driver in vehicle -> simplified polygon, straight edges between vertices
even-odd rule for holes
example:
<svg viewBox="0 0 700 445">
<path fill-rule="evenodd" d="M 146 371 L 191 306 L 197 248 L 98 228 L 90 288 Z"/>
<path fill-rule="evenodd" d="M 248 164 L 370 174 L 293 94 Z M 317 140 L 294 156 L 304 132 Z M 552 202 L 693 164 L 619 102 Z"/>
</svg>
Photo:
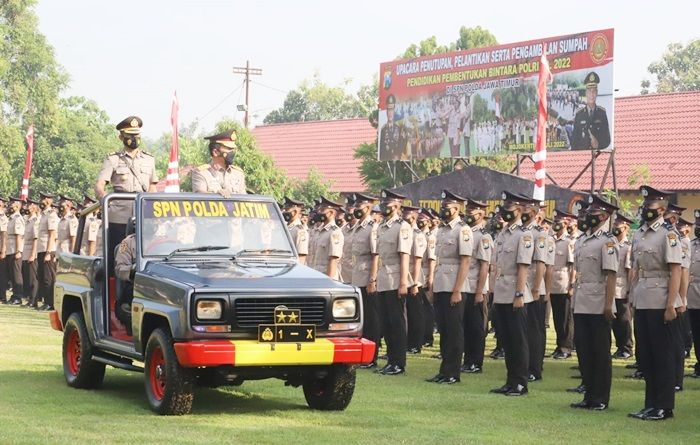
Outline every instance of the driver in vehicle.
<svg viewBox="0 0 700 445">
<path fill-rule="evenodd" d="M 115 274 L 117 279 L 128 285 L 123 287 L 117 296 L 117 317 L 128 326 L 131 319 L 131 302 L 133 298 L 133 281 L 135 272 L 136 250 L 136 237 L 135 233 L 131 233 L 124 238 L 119 245 L 115 260 Z"/>
</svg>

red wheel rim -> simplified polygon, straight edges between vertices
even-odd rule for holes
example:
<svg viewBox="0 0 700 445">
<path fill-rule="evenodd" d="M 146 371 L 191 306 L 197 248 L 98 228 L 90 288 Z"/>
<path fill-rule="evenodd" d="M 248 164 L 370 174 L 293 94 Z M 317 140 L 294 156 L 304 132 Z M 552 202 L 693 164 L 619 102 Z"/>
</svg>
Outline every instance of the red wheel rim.
<svg viewBox="0 0 700 445">
<path fill-rule="evenodd" d="M 165 368 L 165 362 L 163 352 L 160 347 L 157 347 L 152 351 L 149 368 L 149 379 L 153 396 L 158 400 L 162 400 L 165 392 L 166 381 Z"/>
<path fill-rule="evenodd" d="M 73 376 L 77 375 L 80 369 L 81 349 L 79 332 L 77 330 L 73 330 L 69 335 L 68 340 L 66 347 L 67 351 L 67 362 L 69 371 Z"/>
</svg>

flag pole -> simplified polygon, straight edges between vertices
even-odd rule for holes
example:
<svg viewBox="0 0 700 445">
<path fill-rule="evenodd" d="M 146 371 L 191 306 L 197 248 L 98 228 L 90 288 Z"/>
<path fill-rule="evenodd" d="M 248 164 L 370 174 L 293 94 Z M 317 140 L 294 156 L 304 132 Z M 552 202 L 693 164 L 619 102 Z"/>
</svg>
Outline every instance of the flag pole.
<svg viewBox="0 0 700 445">
<path fill-rule="evenodd" d="M 552 81 L 552 76 L 546 56 L 546 51 L 543 49 L 540 62 L 538 85 L 538 97 L 539 101 L 538 110 L 537 133 L 535 152 L 533 156 L 533 160 L 535 165 L 535 183 L 533 193 L 533 198 L 540 201 L 544 201 L 545 197 L 545 182 L 546 174 L 545 163 L 547 155 L 546 144 L 547 137 L 546 137 L 548 113 L 547 92 L 547 84 Z"/>
<path fill-rule="evenodd" d="M 179 168 L 179 149 L 178 126 L 178 115 L 179 107 L 176 90 L 174 93 L 171 111 L 171 124 L 172 128 L 171 137 L 171 147 L 167 172 L 165 192 L 173 193 L 177 193 L 180 191 Z"/>
<path fill-rule="evenodd" d="M 29 183 L 33 158 L 34 138 L 34 129 L 33 125 L 30 125 L 25 136 L 26 145 L 26 155 L 24 171 L 21 188 L 20 196 L 20 200 L 26 202 L 28 198 L 29 192 Z"/>
</svg>

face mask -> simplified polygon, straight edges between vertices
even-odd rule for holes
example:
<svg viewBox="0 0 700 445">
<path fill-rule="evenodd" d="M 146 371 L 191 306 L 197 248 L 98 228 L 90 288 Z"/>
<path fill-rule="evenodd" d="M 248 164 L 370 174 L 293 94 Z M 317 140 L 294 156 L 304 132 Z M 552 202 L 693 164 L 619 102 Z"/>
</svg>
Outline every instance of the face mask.
<svg viewBox="0 0 700 445">
<path fill-rule="evenodd" d="M 342 218 L 336 218 L 335 220 L 335 224 L 340 227 L 340 225 L 341 227 L 344 221 Z"/>
<path fill-rule="evenodd" d="M 574 227 L 572 226 L 567 226 L 567 229 L 566 230 L 568 234 L 572 234 L 574 231 Z"/>
<path fill-rule="evenodd" d="M 500 211 L 502 217 L 506 222 L 510 222 L 514 220 L 515 220 L 515 212 L 503 209 Z"/>
<path fill-rule="evenodd" d="M 585 220 L 587 225 L 592 228 L 593 228 L 597 227 L 600 223 L 600 217 L 597 215 L 587 215 Z"/>
<path fill-rule="evenodd" d="M 318 214 L 317 219 L 318 222 L 322 222 L 325 223 L 328 219 L 328 217 L 324 214 Z"/>
<path fill-rule="evenodd" d="M 621 235 L 622 234 L 622 230 L 618 227 L 614 227 L 616 228 L 613 228 L 612 233 L 616 237 Z"/>
<path fill-rule="evenodd" d="M 388 217 L 392 215 L 393 211 L 393 209 L 389 207 L 384 207 L 386 208 L 383 208 L 382 212 L 385 217 Z"/>
<path fill-rule="evenodd" d="M 526 223 L 530 221 L 531 217 L 528 213 L 524 213 L 521 217 L 521 221 L 524 223 Z"/>
<path fill-rule="evenodd" d="M 231 166 L 234 162 L 235 156 L 235 152 L 232 150 L 225 154 L 224 159 L 225 163 L 227 167 Z"/>
<path fill-rule="evenodd" d="M 498 231 L 501 231 L 503 228 L 504 227 L 502 223 L 501 222 L 497 222 L 494 224 L 494 228 Z"/>
<path fill-rule="evenodd" d="M 553 227 L 553 231 L 556 232 L 557 232 L 561 231 L 562 227 L 563 226 L 559 223 L 555 223 Z"/>
<path fill-rule="evenodd" d="M 468 225 L 473 226 L 476 222 L 475 217 L 472 215 L 466 215 L 465 217 L 465 221 Z"/>
<path fill-rule="evenodd" d="M 579 230 L 583 232 L 587 231 L 589 227 L 586 221 L 578 220 L 577 222 L 577 226 Z"/>
<path fill-rule="evenodd" d="M 440 214 L 442 219 L 446 220 L 451 218 L 452 216 L 451 210 L 448 208 L 442 208 Z"/>
<path fill-rule="evenodd" d="M 670 225 L 674 225 L 672 219 L 670 218 L 664 218 L 664 222 Z"/>
<path fill-rule="evenodd" d="M 43 203 L 40 204 L 40 209 L 43 210 L 47 207 L 46 203 L 41 202 Z"/>
<path fill-rule="evenodd" d="M 283 217 L 286 222 L 290 222 L 292 218 L 292 214 L 289 212 L 285 211 L 284 213 L 283 211 Z"/>
<path fill-rule="evenodd" d="M 700 238 L 700 227 L 696 227 L 694 230 L 694 233 L 696 238 Z"/>
<path fill-rule="evenodd" d="M 362 210 L 360 209 L 356 209 L 353 211 L 353 215 L 354 215 L 356 219 L 362 219 L 364 216 L 364 214 Z"/>
<path fill-rule="evenodd" d="M 641 215 L 640 215 L 643 220 L 648 222 L 653 221 L 657 219 L 659 215 L 659 213 L 657 209 L 650 209 L 644 206 L 641 210 Z"/>
<path fill-rule="evenodd" d="M 128 148 L 131 149 L 135 149 L 139 147 L 140 141 L 138 137 L 132 136 L 128 136 L 123 140 L 123 144 Z"/>
<path fill-rule="evenodd" d="M 350 222 L 353 218 L 353 215 L 348 213 L 349 214 L 345 214 L 344 219 L 346 222 Z"/>
<path fill-rule="evenodd" d="M 425 228 L 426 224 L 426 222 L 421 220 L 417 222 L 417 227 L 422 230 L 423 229 Z"/>
</svg>

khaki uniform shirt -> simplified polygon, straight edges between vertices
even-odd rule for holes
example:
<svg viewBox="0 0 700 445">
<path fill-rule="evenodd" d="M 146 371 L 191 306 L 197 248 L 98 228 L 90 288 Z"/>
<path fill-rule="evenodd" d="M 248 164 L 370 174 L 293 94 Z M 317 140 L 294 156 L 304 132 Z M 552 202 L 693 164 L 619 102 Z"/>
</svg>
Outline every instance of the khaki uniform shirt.
<svg viewBox="0 0 700 445">
<path fill-rule="evenodd" d="M 343 250 L 343 234 L 340 228 L 333 222 L 331 222 L 321 228 L 315 244 L 315 249 L 314 260 L 312 267 L 316 270 L 325 274 L 327 273 L 329 263 L 331 258 L 342 258 Z M 340 281 L 340 271 L 338 267 L 335 276 L 331 276 L 332 279 Z"/>
<path fill-rule="evenodd" d="M 150 184 L 158 182 L 154 156 L 140 150 L 133 158 L 127 154 L 125 150 L 111 153 L 105 160 L 97 179 L 110 182 L 115 192 L 138 193 L 148 191 Z M 120 224 L 126 224 L 129 218 L 134 215 L 133 206 L 133 201 L 115 201 L 110 204 L 109 213 L 110 222 Z"/>
<path fill-rule="evenodd" d="M 352 238 L 352 248 L 351 253 L 352 257 L 353 269 L 351 279 L 351 284 L 360 287 L 367 287 L 368 283 L 372 260 L 372 252 L 376 252 L 376 231 L 377 227 L 372 218 L 369 216 L 356 224 Z"/>
<path fill-rule="evenodd" d="M 25 230 L 25 221 L 20 213 L 14 213 L 9 217 L 7 233 L 7 244 L 6 255 L 8 256 L 16 253 L 23 250 L 24 245 L 16 245 L 16 235 L 20 235 L 24 236 Z"/>
<path fill-rule="evenodd" d="M 496 250 L 495 269 L 496 273 L 494 289 L 494 304 L 513 304 L 516 290 L 518 265 L 531 265 L 534 251 L 534 243 L 532 231 L 522 227 L 520 223 L 513 223 L 501 231 L 496 239 Z M 534 300 L 527 282 L 523 291 L 523 302 L 528 303 Z"/>
<path fill-rule="evenodd" d="M 687 304 L 688 309 L 700 309 L 700 239 L 696 238 L 691 243 L 691 250 L 690 259 L 691 257 L 689 272 L 689 286 L 687 296 Z"/>
<path fill-rule="evenodd" d="M 349 284 L 352 282 L 353 265 L 352 250 L 352 241 L 354 234 L 355 225 L 351 226 L 347 222 L 341 229 L 344 238 L 342 258 L 340 263 L 342 282 Z"/>
<path fill-rule="evenodd" d="M 615 296 L 616 299 L 623 299 L 627 298 L 629 289 L 628 276 L 628 271 L 632 268 L 631 259 L 630 242 L 626 239 L 618 243 L 619 247 L 619 263 L 617 272 Z"/>
<path fill-rule="evenodd" d="M 668 292 L 668 284 L 670 276 L 668 264 L 682 264 L 682 251 L 679 233 L 671 226 L 664 223 L 661 217 L 654 222 L 643 224 L 633 235 L 631 248 L 632 254 L 632 267 L 636 271 L 637 279 L 631 291 L 635 309 L 665 309 Z M 680 296 L 675 303 L 676 308 L 681 305 Z"/>
<path fill-rule="evenodd" d="M 410 255 L 413 241 L 413 231 L 409 223 L 405 222 L 402 218 L 396 215 L 393 219 L 383 221 L 376 230 L 376 249 L 374 253 L 378 255 L 377 291 L 380 292 L 398 290 L 401 278 L 400 259 L 400 254 L 405 254 Z M 407 286 L 409 287 L 413 284 L 409 267 Z"/>
<path fill-rule="evenodd" d="M 288 229 L 296 248 L 299 255 L 308 255 L 309 251 L 309 234 L 307 228 L 303 225 L 301 221 L 298 219 L 288 225 Z"/>
<path fill-rule="evenodd" d="M 63 217 L 59 222 L 57 233 L 57 246 L 56 251 L 57 255 L 62 252 L 67 253 L 71 253 L 71 238 L 77 236 L 79 219 L 71 214 Z"/>
<path fill-rule="evenodd" d="M 438 229 L 436 245 L 436 250 L 438 253 L 438 259 L 434 274 L 433 292 L 452 292 L 456 283 L 460 262 L 462 256 L 471 256 L 474 249 L 473 233 L 470 227 L 460 219 L 456 218 L 449 223 L 442 226 Z M 460 289 L 461 292 L 470 292 L 470 287 L 469 280 L 465 279 Z"/>
<path fill-rule="evenodd" d="M 88 255 L 89 243 L 91 241 L 96 241 L 96 233 L 94 229 L 93 222 L 97 220 L 97 219 L 94 213 L 93 213 L 86 216 L 84 226 L 81 243 L 80 251 L 81 255 Z"/>
<path fill-rule="evenodd" d="M 9 219 L 4 213 L 0 213 L 0 252 L 2 252 L 2 249 L 6 248 L 7 232 Z"/>
<path fill-rule="evenodd" d="M 130 274 L 132 265 L 135 264 L 136 252 L 136 243 L 135 234 L 130 234 L 120 243 L 115 260 L 115 274 L 118 279 L 125 281 L 131 281 Z"/>
<path fill-rule="evenodd" d="M 35 241 L 37 241 L 39 234 L 39 217 L 35 215 L 28 218 L 25 224 L 24 241 L 23 253 L 22 258 L 23 261 L 30 261 L 36 260 L 36 256 L 32 257 L 32 248 Z M 37 250 L 35 253 L 38 253 L 38 247 Z"/>
<path fill-rule="evenodd" d="M 691 247 L 690 238 L 686 237 L 681 234 L 680 240 L 682 253 L 681 258 L 681 268 L 689 269 L 691 262 L 691 258 L 690 253 Z"/>
<path fill-rule="evenodd" d="M 603 314 L 605 309 L 606 293 L 606 271 L 617 273 L 619 265 L 619 250 L 616 238 L 606 232 L 601 230 L 584 236 L 575 253 L 574 267 L 577 273 L 577 281 L 574 290 L 574 314 Z M 615 305 L 613 301 L 611 309 L 615 312 Z"/>
<path fill-rule="evenodd" d="M 192 188 L 195 193 L 216 193 L 228 198 L 232 195 L 237 194 L 246 194 L 245 176 L 243 172 L 239 167 L 232 165 L 225 169 L 218 169 L 211 164 L 205 164 L 192 171 Z"/>
<path fill-rule="evenodd" d="M 564 294 L 568 293 L 570 282 L 570 268 L 574 261 L 574 248 L 575 240 L 565 233 L 561 238 L 553 237 L 555 245 L 553 272 L 550 294 Z"/>
<path fill-rule="evenodd" d="M 422 270 L 421 272 L 423 276 L 423 285 L 426 285 L 425 281 L 428 279 L 430 263 L 432 261 L 437 261 L 436 247 L 437 239 L 437 229 L 436 229 L 425 232 L 426 240 L 426 247 L 422 262 Z"/>
<path fill-rule="evenodd" d="M 410 266 L 409 270 L 413 272 L 415 262 L 417 258 L 421 258 L 421 267 L 418 271 L 418 276 L 413 277 L 414 285 L 420 287 L 425 284 L 425 278 L 422 266 L 422 261 L 425 256 L 427 249 L 427 243 L 426 234 L 421 230 L 414 226 L 412 253 L 411 251 L 411 258 L 409 262 Z"/>
<path fill-rule="evenodd" d="M 542 228 L 533 222 L 527 227 L 532 233 L 535 238 L 532 266 L 529 268 L 528 277 L 528 284 L 531 290 L 535 285 L 534 281 L 536 273 L 536 262 L 541 262 L 547 264 L 548 256 L 549 256 L 548 251 L 547 235 Z M 544 273 L 538 287 L 539 295 L 545 295 L 546 293 L 544 278 Z"/>
<path fill-rule="evenodd" d="M 472 258 L 470 264 L 468 279 L 471 294 L 477 291 L 479 275 L 481 267 L 481 262 L 491 263 L 492 254 L 494 245 L 492 237 L 484 229 L 484 225 L 480 224 L 472 228 L 473 234 L 473 245 Z M 489 290 L 489 281 L 488 275 L 483 287 L 482 292 L 486 294 Z"/>
<path fill-rule="evenodd" d="M 55 210 L 51 208 L 41 211 L 38 227 L 39 233 L 37 251 L 39 253 L 47 251 L 49 236 L 49 231 L 57 231 L 58 225 L 60 218 Z"/>
</svg>

